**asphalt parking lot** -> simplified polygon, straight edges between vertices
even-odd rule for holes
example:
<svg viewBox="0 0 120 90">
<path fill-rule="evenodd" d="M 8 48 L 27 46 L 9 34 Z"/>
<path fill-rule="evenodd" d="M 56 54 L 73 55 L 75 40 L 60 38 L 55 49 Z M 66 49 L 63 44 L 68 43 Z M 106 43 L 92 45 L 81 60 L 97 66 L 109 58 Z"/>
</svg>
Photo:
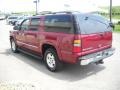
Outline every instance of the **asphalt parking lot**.
<svg viewBox="0 0 120 90">
<path fill-rule="evenodd" d="M 100 65 L 91 64 L 87 66 L 82 66 L 82 68 L 79 64 L 75 65 L 66 65 L 62 71 L 55 73 L 53 73 L 47 70 L 42 61 L 38 59 L 32 57 L 21 53 L 16 54 L 11 52 L 10 48 L 9 39 L 9 31 L 12 30 L 12 26 L 6 25 L 6 22 L 4 21 L 0 21 L 0 90 L 14 90 L 9 88 L 16 88 L 15 90 L 120 90 L 120 44 L 120 33 L 114 33 L 113 36 L 113 47 L 117 48 L 116 49 L 115 54 L 112 56 L 104 60 L 105 61 L 104 64 Z M 7 89 L 2 89 L 5 88 Z"/>
</svg>

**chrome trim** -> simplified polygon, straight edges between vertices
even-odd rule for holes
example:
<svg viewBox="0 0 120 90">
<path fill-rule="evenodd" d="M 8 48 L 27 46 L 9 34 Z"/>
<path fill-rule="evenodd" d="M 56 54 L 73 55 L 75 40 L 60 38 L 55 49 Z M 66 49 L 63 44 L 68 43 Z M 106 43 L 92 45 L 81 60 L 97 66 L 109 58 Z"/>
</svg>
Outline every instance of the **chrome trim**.
<svg viewBox="0 0 120 90">
<path fill-rule="evenodd" d="M 85 51 L 93 49 L 93 47 L 88 47 L 90 48 L 84 48 L 83 51 Z"/>
<path fill-rule="evenodd" d="M 16 42 L 21 43 L 27 46 L 34 47 L 32 48 L 37 48 L 39 47 L 28 44 L 18 41 Z"/>
<path fill-rule="evenodd" d="M 79 59 L 80 61 L 81 66 L 82 64 L 83 59 L 85 62 L 85 59 L 87 63 L 83 65 L 88 65 L 89 63 L 96 62 L 98 61 L 106 58 L 109 57 L 114 54 L 115 50 L 115 48 L 111 48 L 107 49 L 94 53 L 80 57 Z M 88 60 L 90 61 L 87 61 Z"/>
</svg>

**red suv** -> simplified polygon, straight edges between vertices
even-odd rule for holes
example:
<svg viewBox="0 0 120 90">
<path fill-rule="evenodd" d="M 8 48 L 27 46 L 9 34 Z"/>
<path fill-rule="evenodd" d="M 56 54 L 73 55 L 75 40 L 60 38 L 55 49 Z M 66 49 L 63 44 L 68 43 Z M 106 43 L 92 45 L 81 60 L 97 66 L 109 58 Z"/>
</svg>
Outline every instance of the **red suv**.
<svg viewBox="0 0 120 90">
<path fill-rule="evenodd" d="M 76 12 L 58 12 L 56 13 L 42 14 L 38 16 L 34 16 L 24 20 L 20 25 L 14 27 L 14 31 L 10 31 L 10 36 L 11 48 L 13 52 L 22 51 L 29 53 L 30 55 L 42 57 L 47 67 L 50 71 L 54 71 L 58 70 L 62 67 L 63 63 L 63 62 L 72 63 L 70 64 L 80 63 L 80 65 L 87 65 L 94 62 L 95 63 L 103 63 L 103 59 L 104 59 L 112 55 L 113 55 L 115 49 L 113 48 L 112 47 L 112 27 L 109 21 L 98 15 L 92 14 L 83 14 Z"/>
</svg>

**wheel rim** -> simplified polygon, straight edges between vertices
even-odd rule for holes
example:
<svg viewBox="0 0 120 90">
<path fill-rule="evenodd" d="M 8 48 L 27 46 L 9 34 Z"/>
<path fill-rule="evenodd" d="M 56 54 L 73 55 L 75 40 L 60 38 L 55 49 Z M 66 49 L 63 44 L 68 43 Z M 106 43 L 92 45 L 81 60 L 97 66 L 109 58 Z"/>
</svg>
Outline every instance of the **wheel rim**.
<svg viewBox="0 0 120 90">
<path fill-rule="evenodd" d="M 16 46 L 14 41 L 11 42 L 11 47 L 14 52 L 16 50 Z"/>
<path fill-rule="evenodd" d="M 55 68 L 55 63 L 56 65 L 55 61 L 55 58 L 53 54 L 52 53 L 48 53 L 46 57 L 47 65 L 51 68 Z"/>
</svg>

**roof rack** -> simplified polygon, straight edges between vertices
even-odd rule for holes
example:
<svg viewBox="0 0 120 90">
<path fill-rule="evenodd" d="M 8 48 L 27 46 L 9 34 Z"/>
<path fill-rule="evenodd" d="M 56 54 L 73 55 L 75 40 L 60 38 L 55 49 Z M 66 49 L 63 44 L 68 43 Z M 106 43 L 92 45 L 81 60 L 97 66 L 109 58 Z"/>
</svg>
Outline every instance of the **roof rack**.
<svg viewBox="0 0 120 90">
<path fill-rule="evenodd" d="M 62 13 L 71 14 L 73 12 L 69 11 L 60 11 L 58 12 L 53 12 L 53 14 Z"/>
<path fill-rule="evenodd" d="M 52 14 L 71 14 L 75 12 L 77 13 L 81 13 L 78 11 L 63 11 L 57 12 L 47 11 L 43 11 L 39 13 L 39 15 Z"/>
<path fill-rule="evenodd" d="M 41 14 L 39 15 L 50 14 L 53 12 L 49 11 L 42 11 L 41 13 L 40 11 L 38 15 Z"/>
</svg>

